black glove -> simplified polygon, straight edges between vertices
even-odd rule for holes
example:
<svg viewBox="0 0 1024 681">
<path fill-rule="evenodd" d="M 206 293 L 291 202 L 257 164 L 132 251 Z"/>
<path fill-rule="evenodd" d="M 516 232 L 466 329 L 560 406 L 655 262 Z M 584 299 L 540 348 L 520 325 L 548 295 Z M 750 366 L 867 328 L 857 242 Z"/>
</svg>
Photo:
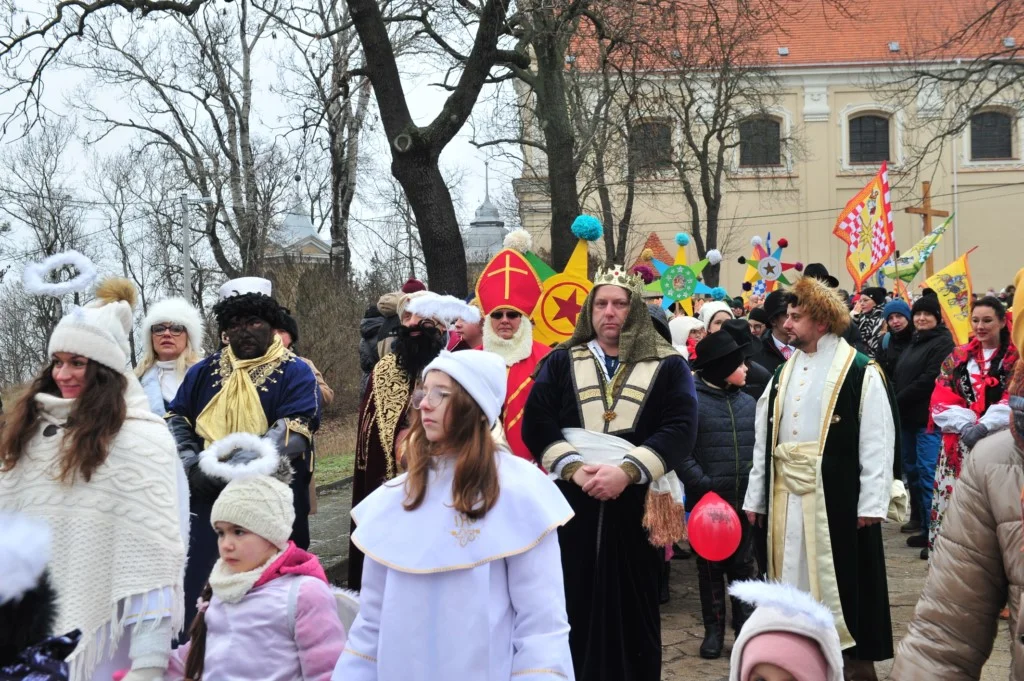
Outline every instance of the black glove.
<svg viewBox="0 0 1024 681">
<path fill-rule="evenodd" d="M 263 437 L 275 445 L 280 455 L 291 460 L 302 457 L 309 448 L 310 442 L 306 436 L 293 429 L 289 432 L 288 419 L 277 419 Z"/>
<path fill-rule="evenodd" d="M 185 417 L 178 415 L 171 415 L 166 420 L 169 429 L 177 445 L 179 457 L 187 473 L 198 463 L 199 455 L 204 449 L 202 441 Z"/>
<path fill-rule="evenodd" d="M 989 432 L 988 427 L 983 424 L 979 423 L 968 427 L 961 431 L 961 440 L 964 446 L 968 449 L 973 449 L 977 442 L 987 436 Z"/>
</svg>

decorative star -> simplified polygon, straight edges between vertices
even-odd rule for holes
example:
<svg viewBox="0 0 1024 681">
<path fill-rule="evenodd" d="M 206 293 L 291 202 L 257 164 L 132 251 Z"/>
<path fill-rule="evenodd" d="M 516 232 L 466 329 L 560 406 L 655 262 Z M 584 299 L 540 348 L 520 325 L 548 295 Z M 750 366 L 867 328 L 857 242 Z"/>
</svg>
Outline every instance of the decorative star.
<svg viewBox="0 0 1024 681">
<path fill-rule="evenodd" d="M 775 269 L 774 265 L 770 264 L 766 264 L 765 269 L 766 273 L 771 274 L 775 274 Z"/>
<path fill-rule="evenodd" d="M 561 299 L 556 297 L 552 298 L 558 307 L 558 312 L 553 316 L 552 321 L 556 321 L 560 319 L 566 319 L 574 325 L 577 323 L 579 313 L 582 309 L 582 305 L 577 300 L 577 292 L 573 289 L 567 298 Z"/>
</svg>

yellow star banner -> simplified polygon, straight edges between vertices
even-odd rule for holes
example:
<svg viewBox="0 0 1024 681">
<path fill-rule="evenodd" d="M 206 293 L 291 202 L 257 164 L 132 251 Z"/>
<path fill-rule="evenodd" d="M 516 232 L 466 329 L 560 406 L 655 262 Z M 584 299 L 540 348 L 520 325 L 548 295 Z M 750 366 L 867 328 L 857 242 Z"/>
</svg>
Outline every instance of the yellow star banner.
<svg viewBox="0 0 1024 681">
<path fill-rule="evenodd" d="M 935 291 L 939 299 L 945 324 L 950 330 L 958 346 L 969 342 L 971 331 L 971 304 L 972 292 L 971 277 L 967 258 L 977 247 L 970 250 L 945 268 L 926 279 L 923 285 Z"/>
</svg>

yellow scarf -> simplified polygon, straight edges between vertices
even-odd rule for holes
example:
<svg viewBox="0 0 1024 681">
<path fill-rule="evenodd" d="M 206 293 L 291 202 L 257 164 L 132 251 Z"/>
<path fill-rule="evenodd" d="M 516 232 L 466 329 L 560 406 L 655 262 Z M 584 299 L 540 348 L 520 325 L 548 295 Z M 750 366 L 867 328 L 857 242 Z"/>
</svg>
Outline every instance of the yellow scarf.
<svg viewBox="0 0 1024 681">
<path fill-rule="evenodd" d="M 262 435 L 270 428 L 256 388 L 249 371 L 267 364 L 277 363 L 289 353 L 275 334 L 274 341 L 263 356 L 247 360 L 238 360 L 229 345 L 223 349 L 223 354 L 231 366 L 230 376 L 223 380 L 221 389 L 210 401 L 197 418 L 196 431 L 205 441 L 206 446 L 232 433 L 245 432 Z"/>
</svg>

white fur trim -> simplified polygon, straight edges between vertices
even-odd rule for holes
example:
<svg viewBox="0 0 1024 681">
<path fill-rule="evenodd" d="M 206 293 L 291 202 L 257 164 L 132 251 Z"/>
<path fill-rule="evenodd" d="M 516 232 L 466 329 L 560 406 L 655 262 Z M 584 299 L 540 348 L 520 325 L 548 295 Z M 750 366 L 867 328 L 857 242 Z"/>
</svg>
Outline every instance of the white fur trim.
<svg viewBox="0 0 1024 681">
<path fill-rule="evenodd" d="M 256 434 L 239 432 L 224 437 L 213 443 L 201 453 L 199 461 L 200 469 L 208 475 L 229 482 L 233 480 L 260 475 L 273 476 L 279 465 L 279 454 L 274 444 Z M 255 452 L 260 456 L 256 459 L 243 464 L 231 463 L 231 457 L 236 450 L 246 450 Z"/>
<path fill-rule="evenodd" d="M 716 249 L 711 249 L 706 253 L 706 257 L 710 265 L 714 266 L 720 264 L 722 260 L 722 255 L 720 251 Z"/>
<path fill-rule="evenodd" d="M 155 324 L 162 322 L 168 322 L 180 324 L 186 327 L 190 345 L 195 353 L 201 353 L 204 328 L 203 318 L 196 308 L 180 297 L 172 297 L 151 305 L 142 323 L 143 333 L 148 333 L 150 328 Z"/>
<path fill-rule="evenodd" d="M 816 600 L 808 593 L 800 590 L 789 584 L 778 582 L 766 582 L 758 580 L 747 580 L 729 584 L 729 595 L 758 607 L 765 606 L 775 608 L 791 615 L 803 615 L 810 619 L 816 626 L 825 629 L 834 628 L 834 617 L 830 610 L 823 604 Z"/>
<path fill-rule="evenodd" d="M 225 282 L 220 288 L 218 294 L 219 301 L 233 296 L 254 293 L 262 294 L 269 297 L 272 296 L 272 281 L 259 277 L 241 277 Z"/>
<path fill-rule="evenodd" d="M 475 307 L 451 295 L 440 295 L 432 293 L 411 299 L 404 309 L 423 318 L 439 319 L 450 325 L 461 318 L 470 323 L 480 323 L 480 311 Z"/>
<path fill-rule="evenodd" d="M 0 604 L 19 598 L 26 592 L 36 587 L 50 559 L 51 539 L 50 529 L 46 522 L 24 515 L 12 513 L 0 514 L 0 527 L 4 528 L 0 536 L 0 572 L 4 576 L 0 581 Z"/>
<path fill-rule="evenodd" d="M 58 297 L 71 293 L 87 291 L 98 275 L 95 265 L 85 256 L 77 251 L 70 250 L 65 252 L 53 255 L 38 263 L 32 263 L 25 266 L 23 273 L 23 287 L 29 293 L 36 295 L 47 295 Z M 46 277 L 52 272 L 66 266 L 72 266 L 78 271 L 77 275 L 69 281 L 56 283 L 46 281 Z"/>
<path fill-rule="evenodd" d="M 528 252 L 532 246 L 532 236 L 524 229 L 516 229 L 507 234 L 503 243 L 503 247 L 523 253 Z"/>
</svg>

